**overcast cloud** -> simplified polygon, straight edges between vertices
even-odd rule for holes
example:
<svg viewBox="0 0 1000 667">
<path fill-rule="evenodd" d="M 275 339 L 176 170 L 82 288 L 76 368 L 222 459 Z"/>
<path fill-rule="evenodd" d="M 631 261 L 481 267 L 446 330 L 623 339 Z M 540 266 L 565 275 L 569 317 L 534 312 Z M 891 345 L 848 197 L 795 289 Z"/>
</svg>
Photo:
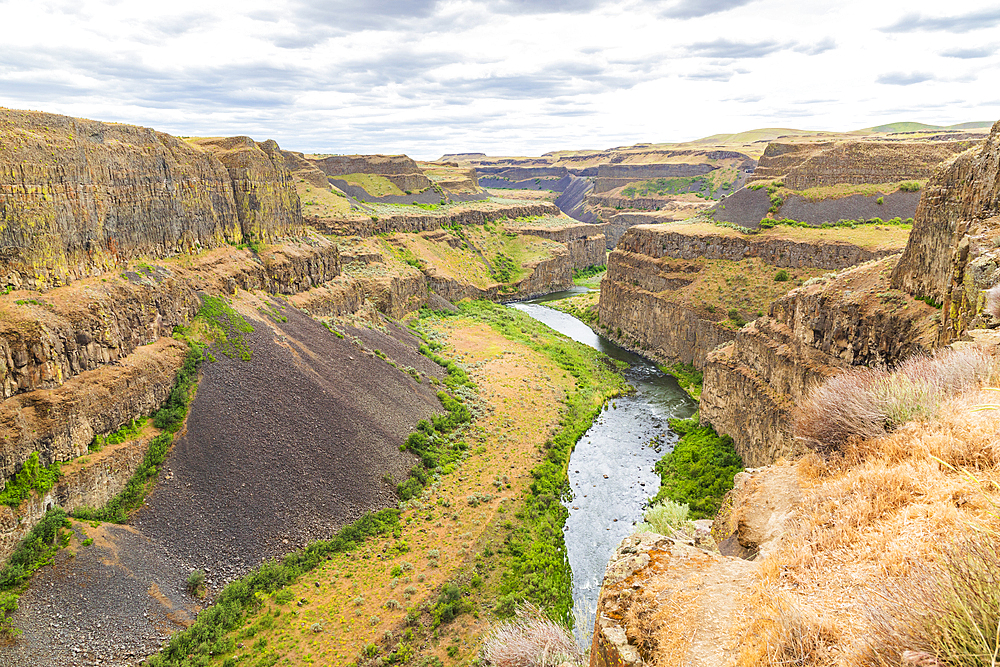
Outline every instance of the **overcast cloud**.
<svg viewBox="0 0 1000 667">
<path fill-rule="evenodd" d="M 994 97 L 1000 59 L 991 38 L 1000 24 L 1000 11 L 986 1 L 964 2 L 959 12 L 942 11 L 940 3 L 773 0 L 378 0 L 362 3 L 344 0 L 175 0 L 169 2 L 53 0 L 31 3 L 0 0 L 0 24 L 6 29 L 0 56 L 0 105 L 144 125 L 180 135 L 246 134 L 301 151 L 404 153 L 430 159 L 447 152 L 538 154 L 553 150 L 683 140 L 762 127 L 850 130 L 900 120 L 945 124 L 1000 118 L 1000 102 Z"/>
</svg>

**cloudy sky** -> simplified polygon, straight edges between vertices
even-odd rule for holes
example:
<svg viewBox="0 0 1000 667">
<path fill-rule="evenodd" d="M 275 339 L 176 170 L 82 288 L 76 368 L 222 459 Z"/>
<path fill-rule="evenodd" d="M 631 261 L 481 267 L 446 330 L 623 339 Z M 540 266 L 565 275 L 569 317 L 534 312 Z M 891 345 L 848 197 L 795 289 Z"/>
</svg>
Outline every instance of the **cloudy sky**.
<svg viewBox="0 0 1000 667">
<path fill-rule="evenodd" d="M 286 149 L 334 153 L 405 153 L 428 160 L 447 152 L 536 155 L 551 150 L 688 140 L 711 134 L 763 127 L 850 130 L 903 119 L 941 124 L 1000 119 L 1000 10 L 995 1 L 771 0 L 366 0 L 290 0 L 52 1 L 0 0 L 0 105 L 145 125 L 180 135 L 248 134 L 259 140 L 274 138 Z"/>
</svg>

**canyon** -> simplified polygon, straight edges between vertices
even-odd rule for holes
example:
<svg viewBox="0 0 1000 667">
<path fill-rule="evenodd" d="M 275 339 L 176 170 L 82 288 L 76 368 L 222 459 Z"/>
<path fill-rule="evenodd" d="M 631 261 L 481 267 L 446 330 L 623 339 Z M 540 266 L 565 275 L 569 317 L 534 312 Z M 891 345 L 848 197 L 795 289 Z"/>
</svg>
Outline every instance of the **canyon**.
<svg viewBox="0 0 1000 667">
<path fill-rule="evenodd" d="M 242 137 L 181 139 L 143 127 L 0 109 L 0 479 L 11 490 L 34 464 L 61 473 L 51 487 L 0 507 L 0 553 L 6 560 L 50 511 L 103 507 L 126 489 L 160 430 L 144 420 L 168 400 L 191 349 L 205 350 L 200 383 L 170 457 L 151 472 L 150 494 L 122 529 L 92 526 L 104 551 L 85 552 L 86 521 L 73 524 L 72 553 L 55 557 L 60 574 L 95 567 L 119 546 L 155 569 L 130 595 L 158 600 L 127 640 L 133 665 L 192 622 L 200 604 L 182 587 L 185 573 L 203 568 L 212 596 L 269 562 L 300 558 L 314 543 L 381 511 L 408 512 L 402 527 L 336 558 L 344 573 L 354 552 L 378 571 L 369 590 L 343 584 L 371 626 L 353 636 L 349 659 L 368 660 L 368 644 L 398 651 L 406 628 L 423 632 L 427 655 L 452 657 L 430 632 L 452 576 L 484 606 L 489 597 L 472 580 L 499 576 L 477 566 L 517 534 L 522 492 L 560 508 L 556 492 L 538 492 L 538 474 L 566 420 L 564 402 L 589 381 L 579 360 L 528 326 L 469 301 L 510 302 L 573 288 L 575 273 L 607 266 L 591 326 L 605 338 L 661 364 L 687 364 L 705 373 L 698 418 L 732 441 L 747 468 L 731 497 L 732 514 L 715 522 L 725 556 L 670 537 L 639 532 L 625 539 L 608 568 L 595 625 L 591 666 L 655 662 L 635 623 L 666 599 L 690 611 L 677 622 L 724 628 L 734 621 L 718 607 L 747 588 L 758 570 L 742 556 L 776 538 L 769 513 L 750 516 L 762 502 L 759 487 L 798 497 L 779 461 L 810 454 L 789 430 L 796 406 L 825 380 L 856 366 L 886 366 L 989 331 L 1000 323 L 997 305 L 1000 125 L 981 143 L 973 137 L 898 141 L 837 137 L 821 142 L 718 140 L 687 146 L 646 145 L 517 159 L 461 153 L 422 163 L 405 156 L 313 155 Z M 410 503 L 398 495 L 425 460 L 407 448 L 413 433 L 438 425 L 445 388 L 468 405 L 476 422 L 458 438 L 435 433 L 462 457 Z M 0 649 L 0 664 L 72 664 L 72 645 L 91 641 L 67 630 L 57 648 L 39 587 L 25 593 L 26 639 Z M 373 599 L 409 576 L 411 542 L 431 554 L 428 530 L 450 546 L 448 572 L 423 567 L 418 607 Z M 348 580 L 328 572 L 297 592 L 298 608 Z M 453 630 L 465 660 L 487 624 L 476 613 L 468 635 Z M 138 420 L 140 435 L 102 448 L 101 439 Z M 490 389 L 478 396 L 451 376 L 457 367 Z M 691 650 L 710 664 L 724 655 L 701 639 Z M 596 415 L 613 392 L 606 386 L 586 394 Z M 106 660 L 115 648 L 98 640 L 86 649 L 94 660 Z M 616 363 L 596 355 L 587 362 L 611 372 Z M 205 304 L 223 304 L 214 319 L 206 319 Z M 458 464 L 468 458 L 476 480 Z M 139 617 L 145 606 L 121 611 Z"/>
</svg>

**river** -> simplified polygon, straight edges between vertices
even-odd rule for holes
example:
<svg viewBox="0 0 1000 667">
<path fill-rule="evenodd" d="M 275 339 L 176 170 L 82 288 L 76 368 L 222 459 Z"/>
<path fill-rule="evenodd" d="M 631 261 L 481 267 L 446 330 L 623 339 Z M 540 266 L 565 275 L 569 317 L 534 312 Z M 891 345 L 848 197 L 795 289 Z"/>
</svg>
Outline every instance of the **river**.
<svg viewBox="0 0 1000 667">
<path fill-rule="evenodd" d="M 597 334 L 584 323 L 570 315 L 543 305 L 547 302 L 585 292 L 583 287 L 509 305 L 573 339 L 630 364 L 624 375 L 637 390 L 634 394 L 612 400 L 576 446 L 569 462 L 569 481 L 573 495 L 566 505 L 569 510 L 565 538 L 573 579 L 575 633 L 584 646 L 589 645 L 600 588 L 607 563 L 620 541 L 633 531 L 634 524 L 642 521 L 644 501 L 658 493 L 659 479 L 652 467 L 678 439 L 667 424 L 667 418 L 691 416 L 698 406 L 679 386 L 673 377 L 663 373 L 651 362 L 618 346 Z M 659 452 L 648 444 L 657 436 L 662 444 Z"/>
</svg>

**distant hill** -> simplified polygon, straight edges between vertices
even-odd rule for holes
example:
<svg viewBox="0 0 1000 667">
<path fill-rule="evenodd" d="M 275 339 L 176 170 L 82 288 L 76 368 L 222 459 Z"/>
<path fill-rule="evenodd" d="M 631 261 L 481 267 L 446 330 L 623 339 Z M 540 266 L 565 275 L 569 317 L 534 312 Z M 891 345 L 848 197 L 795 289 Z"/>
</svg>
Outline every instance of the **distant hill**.
<svg viewBox="0 0 1000 667">
<path fill-rule="evenodd" d="M 881 133 L 912 132 L 946 130 L 960 130 L 990 128 L 993 123 L 986 121 L 981 121 L 977 122 L 969 122 L 947 126 L 939 125 L 933 125 L 916 122 L 896 122 L 858 130 L 857 133 Z"/>
<path fill-rule="evenodd" d="M 693 144 L 714 144 L 745 143 L 757 141 L 767 141 L 786 136 L 819 136 L 827 134 L 839 134 L 832 132 L 794 129 L 788 128 L 760 128 L 733 134 L 716 134 L 689 142 Z"/>
</svg>

